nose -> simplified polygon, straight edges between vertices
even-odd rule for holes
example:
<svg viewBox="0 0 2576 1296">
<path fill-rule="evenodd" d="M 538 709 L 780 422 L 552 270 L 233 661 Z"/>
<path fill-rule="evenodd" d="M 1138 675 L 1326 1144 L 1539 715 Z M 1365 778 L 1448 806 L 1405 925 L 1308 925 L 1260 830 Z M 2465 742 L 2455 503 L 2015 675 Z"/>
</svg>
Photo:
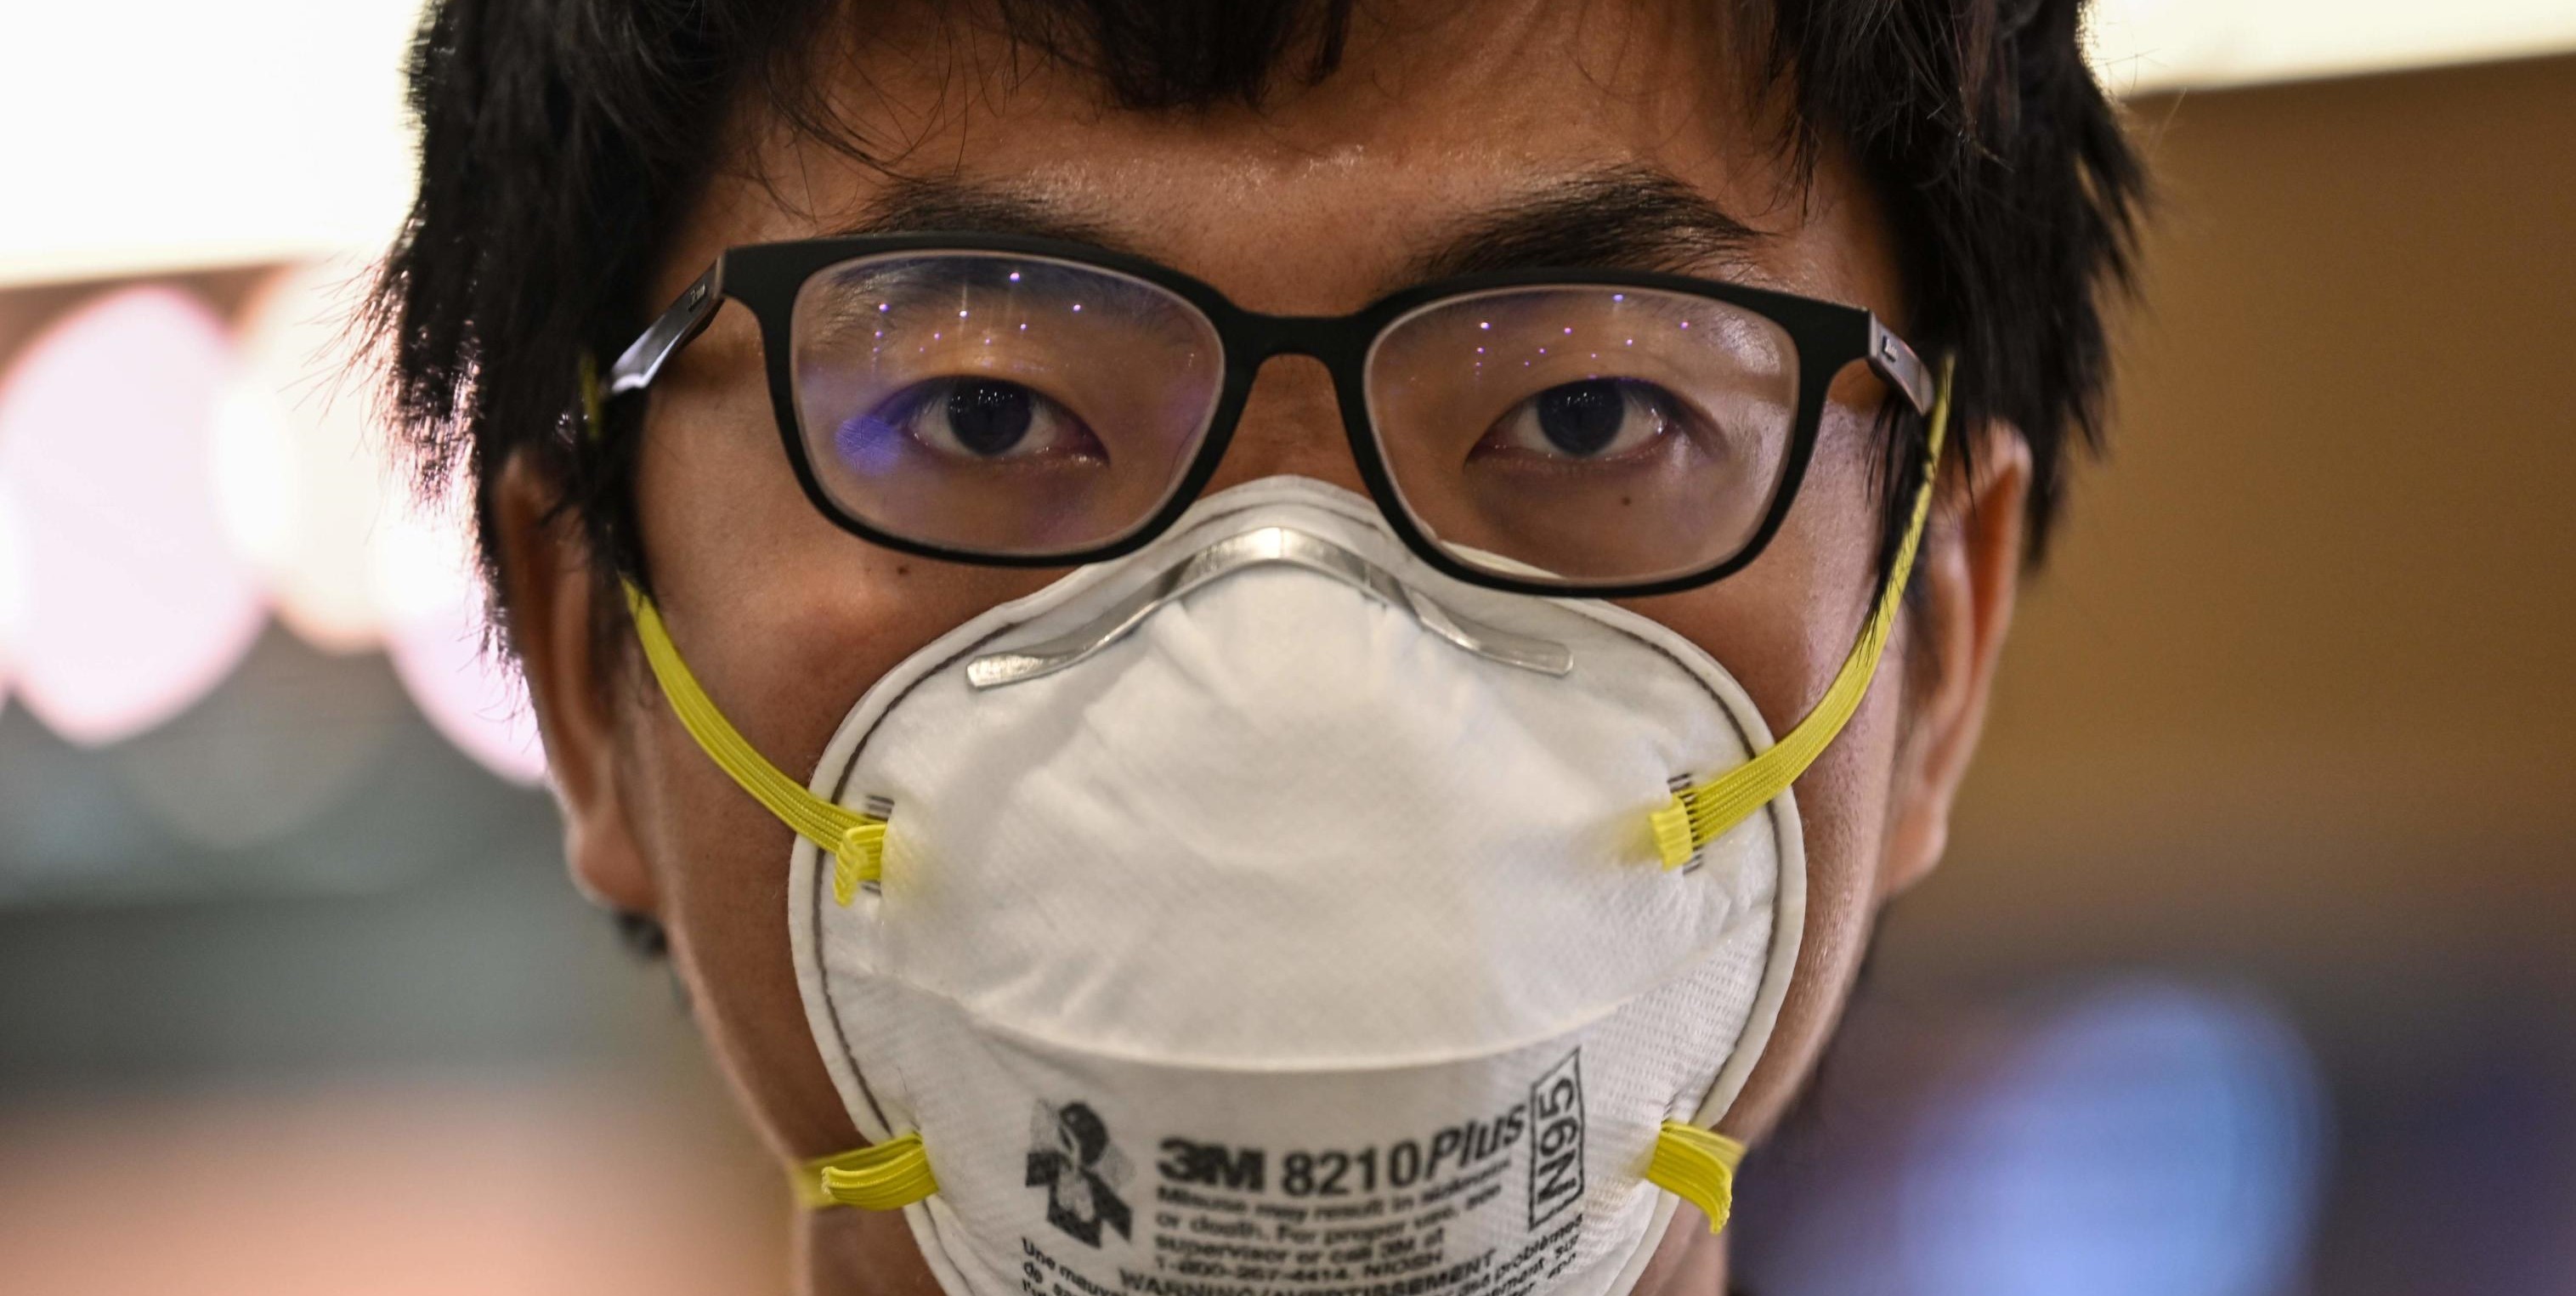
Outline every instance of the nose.
<svg viewBox="0 0 2576 1296">
<path fill-rule="evenodd" d="M 1212 493 L 1238 484 L 1280 476 L 1303 476 L 1366 494 L 1329 370 L 1319 361 L 1304 355 L 1280 355 L 1267 360 L 1257 375 L 1232 438 L 1206 491 Z"/>
</svg>

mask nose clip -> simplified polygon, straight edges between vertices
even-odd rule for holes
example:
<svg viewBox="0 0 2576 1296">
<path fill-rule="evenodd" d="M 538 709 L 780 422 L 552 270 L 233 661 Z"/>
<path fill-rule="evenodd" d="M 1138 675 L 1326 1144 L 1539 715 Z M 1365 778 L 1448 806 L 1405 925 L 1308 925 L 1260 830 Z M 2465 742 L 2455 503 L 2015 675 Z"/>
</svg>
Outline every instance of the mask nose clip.
<svg viewBox="0 0 2576 1296">
<path fill-rule="evenodd" d="M 1040 644 L 979 656 L 966 665 L 967 681 L 979 691 L 1031 680 L 1068 668 L 1099 653 L 1133 631 L 1159 609 L 1183 599 L 1196 590 L 1238 572 L 1262 566 L 1288 565 L 1332 578 L 1380 602 L 1411 614 L 1426 630 L 1466 652 L 1501 665 L 1561 678 L 1572 670 L 1572 653 L 1562 644 L 1495 628 L 1454 612 L 1355 551 L 1313 533 L 1286 526 L 1266 526 L 1220 540 L 1167 568 L 1143 587 L 1080 628 Z"/>
</svg>

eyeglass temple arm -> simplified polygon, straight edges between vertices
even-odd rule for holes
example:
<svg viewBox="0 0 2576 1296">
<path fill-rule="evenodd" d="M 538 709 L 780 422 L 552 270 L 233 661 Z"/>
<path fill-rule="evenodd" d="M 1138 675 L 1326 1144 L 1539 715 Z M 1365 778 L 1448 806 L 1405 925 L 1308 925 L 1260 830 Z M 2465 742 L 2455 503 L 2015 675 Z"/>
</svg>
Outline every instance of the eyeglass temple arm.
<svg viewBox="0 0 2576 1296">
<path fill-rule="evenodd" d="M 1936 398 L 1937 380 L 1931 368 L 1906 342 L 1884 326 L 1873 313 L 1869 318 L 1868 362 L 1873 371 L 1903 394 L 1918 414 L 1928 416 Z"/>
<path fill-rule="evenodd" d="M 651 384 L 668 358 L 707 327 L 720 304 L 723 263 L 721 258 L 702 275 L 620 355 L 607 374 L 606 395 L 611 398 L 644 389 Z"/>
</svg>

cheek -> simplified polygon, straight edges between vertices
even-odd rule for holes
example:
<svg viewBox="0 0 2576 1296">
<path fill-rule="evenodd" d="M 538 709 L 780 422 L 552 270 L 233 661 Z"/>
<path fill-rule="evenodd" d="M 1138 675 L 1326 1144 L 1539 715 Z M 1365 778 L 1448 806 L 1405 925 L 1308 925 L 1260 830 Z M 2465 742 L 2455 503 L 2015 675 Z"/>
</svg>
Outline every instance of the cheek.
<svg viewBox="0 0 2576 1296">
<path fill-rule="evenodd" d="M 687 663 L 725 715 L 770 762 L 801 782 L 857 698 L 888 670 L 964 620 L 1053 579 L 1056 573 L 959 567 L 884 551 L 838 529 L 805 500 L 780 449 L 765 401 L 682 397 L 657 409 L 639 468 L 637 495 L 647 554 L 665 620 Z M 788 944 L 786 882 L 792 835 L 715 766 L 681 727 L 631 646 L 625 663 L 624 806 L 657 885 L 677 971 L 689 988 L 692 1007 L 726 1071 L 782 1155 L 813 1156 L 847 1147 L 855 1138 L 808 1034 Z"/>
<path fill-rule="evenodd" d="M 1808 863 L 1807 910 L 1793 979 L 1767 1049 L 1723 1125 L 1731 1134 L 1755 1140 L 1768 1133 L 1810 1076 L 1843 1011 L 1867 953 L 1876 915 L 1877 877 L 1886 839 L 1890 772 L 1902 699 L 1901 672 L 1889 671 L 1835 743 L 1795 785 Z"/>
<path fill-rule="evenodd" d="M 1749 566 L 1719 582 L 1680 594 L 1627 601 L 1625 605 L 1672 628 L 1714 656 L 1749 693 L 1776 738 L 1804 717 L 1848 658 L 1879 594 L 1874 562 L 1879 516 L 1866 439 L 1871 435 L 1867 419 L 1835 405 L 1820 433 L 1802 483 L 1777 534 Z"/>
<path fill-rule="evenodd" d="M 788 832 L 716 771 L 660 706 L 639 718 L 638 773 L 650 802 L 634 809 L 639 839 L 658 881 L 674 971 L 681 978 L 692 1013 L 727 1078 L 781 1156 L 809 1156 L 830 1145 L 842 1122 L 836 1097 L 806 1032 L 786 934 Z"/>
<path fill-rule="evenodd" d="M 1638 601 L 1631 606 L 1681 632 L 1714 655 L 1752 696 L 1776 738 L 1805 717 L 1851 650 L 1877 592 L 1874 561 L 1878 522 L 1866 417 L 1839 411 L 1823 431 L 1805 483 L 1778 537 L 1750 567 L 1718 584 L 1678 596 Z M 1774 1035 L 1725 1128 L 1743 1137 L 1767 1130 L 1812 1067 L 1842 1008 L 1870 938 L 1903 689 L 1901 629 L 1858 713 L 1794 787 L 1808 863 L 1807 907 L 1797 968 Z"/>
<path fill-rule="evenodd" d="M 787 772 L 802 775 L 848 708 L 884 672 L 940 635 L 992 606 L 1054 580 L 1059 572 L 973 567 L 918 558 L 878 547 L 843 530 L 804 494 L 782 446 L 767 396 L 757 382 L 742 381 L 657 404 L 639 462 L 636 495 L 647 559 L 672 637 L 709 693 L 752 744 Z"/>
</svg>

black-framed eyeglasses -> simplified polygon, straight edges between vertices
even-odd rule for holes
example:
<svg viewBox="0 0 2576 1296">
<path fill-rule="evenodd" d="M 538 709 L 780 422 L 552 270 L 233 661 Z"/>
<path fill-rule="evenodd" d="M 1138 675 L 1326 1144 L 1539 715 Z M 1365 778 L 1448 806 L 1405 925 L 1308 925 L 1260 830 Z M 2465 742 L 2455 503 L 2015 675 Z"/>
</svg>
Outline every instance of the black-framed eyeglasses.
<svg viewBox="0 0 2576 1296">
<path fill-rule="evenodd" d="M 1366 486 L 1403 542 L 1441 571 L 1480 584 L 1523 593 L 1630 597 L 1711 582 L 1752 562 L 1782 523 L 1807 466 L 1833 379 L 1862 360 L 1920 415 L 1930 412 L 1934 378 L 1917 354 L 1864 309 L 1718 281 L 1642 271 L 1489 272 L 1406 288 L 1345 317 L 1286 317 L 1246 311 L 1203 282 L 1143 259 L 1056 239 L 930 232 L 728 248 L 617 360 L 607 378 L 609 399 L 643 390 L 730 296 L 757 317 L 780 437 L 805 493 L 838 526 L 885 547 L 937 558 L 1006 566 L 1068 566 L 1131 553 L 1173 524 L 1214 475 L 1260 366 L 1275 355 L 1311 355 L 1330 370 L 1352 452 Z"/>
</svg>

